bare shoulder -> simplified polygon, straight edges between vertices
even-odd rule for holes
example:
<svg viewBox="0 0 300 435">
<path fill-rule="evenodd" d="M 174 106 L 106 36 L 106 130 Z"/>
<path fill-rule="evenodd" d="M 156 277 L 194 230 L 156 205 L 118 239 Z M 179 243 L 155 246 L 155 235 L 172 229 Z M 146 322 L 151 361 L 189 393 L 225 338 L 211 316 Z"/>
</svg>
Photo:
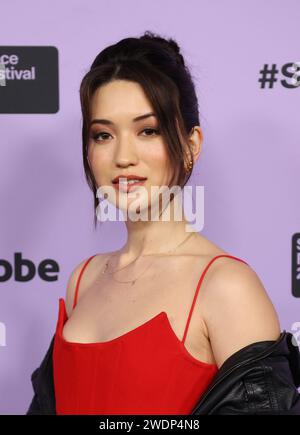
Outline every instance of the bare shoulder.
<svg viewBox="0 0 300 435">
<path fill-rule="evenodd" d="M 78 292 L 77 301 L 81 298 L 99 274 L 99 270 L 103 267 L 106 260 L 111 253 L 100 253 L 95 255 L 90 261 L 86 267 L 80 281 L 80 291 Z M 72 312 L 75 294 L 76 285 L 81 271 L 86 263 L 90 257 L 88 257 L 75 266 L 70 275 L 67 285 L 65 301 L 65 304 L 68 317 L 70 317 Z"/>
<path fill-rule="evenodd" d="M 269 296 L 260 278 L 251 266 L 233 258 L 223 257 L 214 262 L 209 272 L 208 279 L 204 280 L 203 287 L 204 321 L 217 365 L 220 367 L 227 358 L 240 349 L 257 341 L 275 340 L 280 336 L 281 328 L 277 313 Z"/>
</svg>

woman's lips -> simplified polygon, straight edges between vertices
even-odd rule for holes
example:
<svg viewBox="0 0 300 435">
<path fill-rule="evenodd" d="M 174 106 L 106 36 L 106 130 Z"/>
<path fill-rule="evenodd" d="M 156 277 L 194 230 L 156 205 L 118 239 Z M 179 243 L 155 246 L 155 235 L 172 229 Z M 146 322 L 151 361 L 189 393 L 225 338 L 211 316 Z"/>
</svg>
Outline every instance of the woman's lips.
<svg viewBox="0 0 300 435">
<path fill-rule="evenodd" d="M 128 184 L 117 183 L 113 183 L 113 186 L 118 190 L 127 193 L 131 191 L 131 190 L 135 190 L 135 188 L 144 184 L 146 180 L 141 180 L 136 182 Z"/>
</svg>

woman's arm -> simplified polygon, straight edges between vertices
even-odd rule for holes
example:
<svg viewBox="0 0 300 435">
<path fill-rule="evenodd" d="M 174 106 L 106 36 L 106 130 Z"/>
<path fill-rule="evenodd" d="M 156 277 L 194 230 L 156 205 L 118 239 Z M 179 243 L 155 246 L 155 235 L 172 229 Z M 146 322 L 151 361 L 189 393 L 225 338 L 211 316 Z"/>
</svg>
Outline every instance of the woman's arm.
<svg viewBox="0 0 300 435">
<path fill-rule="evenodd" d="M 247 264 L 231 259 L 227 259 L 214 268 L 204 288 L 203 309 L 203 315 L 216 363 L 220 367 L 227 358 L 240 349 L 254 342 L 268 340 L 275 340 L 279 337 L 281 329 L 279 319 L 274 307 L 268 295 L 255 271 Z"/>
</svg>

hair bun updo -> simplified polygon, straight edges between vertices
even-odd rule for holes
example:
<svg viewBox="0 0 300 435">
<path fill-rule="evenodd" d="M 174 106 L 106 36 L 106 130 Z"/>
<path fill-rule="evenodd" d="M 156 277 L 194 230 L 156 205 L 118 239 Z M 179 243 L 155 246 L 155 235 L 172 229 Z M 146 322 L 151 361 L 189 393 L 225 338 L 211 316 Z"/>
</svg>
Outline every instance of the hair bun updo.
<svg viewBox="0 0 300 435">
<path fill-rule="evenodd" d="M 143 40 L 147 40 L 155 42 L 160 44 L 172 53 L 177 63 L 185 67 L 185 62 L 183 57 L 180 51 L 180 48 L 178 44 L 174 39 L 170 38 L 166 39 L 150 31 L 145 31 L 143 35 L 138 39 Z"/>
</svg>

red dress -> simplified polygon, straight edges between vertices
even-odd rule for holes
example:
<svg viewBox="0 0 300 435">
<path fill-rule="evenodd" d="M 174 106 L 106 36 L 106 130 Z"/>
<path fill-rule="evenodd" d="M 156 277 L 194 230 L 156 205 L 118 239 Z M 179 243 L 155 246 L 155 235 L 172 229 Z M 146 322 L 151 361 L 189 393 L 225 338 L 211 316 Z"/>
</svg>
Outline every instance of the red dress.
<svg viewBox="0 0 300 435">
<path fill-rule="evenodd" d="M 59 313 L 56 330 L 53 353 L 53 371 L 57 414 L 130 414 L 134 415 L 141 414 L 189 414 L 218 371 L 217 365 L 200 361 L 190 354 L 184 345 L 189 324 L 201 283 L 208 268 L 215 259 L 223 256 L 233 258 L 246 263 L 245 261 L 230 255 L 218 255 L 211 260 L 205 268 L 198 283 L 190 310 L 182 341 L 174 333 L 166 312 L 162 311 L 142 324 L 120 336 L 106 342 L 88 343 L 67 342 L 61 334 L 67 317 L 64 298 L 59 298 Z M 73 308 L 76 306 L 79 284 L 83 271 L 94 255 L 87 260 L 80 273 L 76 287 Z"/>
</svg>

